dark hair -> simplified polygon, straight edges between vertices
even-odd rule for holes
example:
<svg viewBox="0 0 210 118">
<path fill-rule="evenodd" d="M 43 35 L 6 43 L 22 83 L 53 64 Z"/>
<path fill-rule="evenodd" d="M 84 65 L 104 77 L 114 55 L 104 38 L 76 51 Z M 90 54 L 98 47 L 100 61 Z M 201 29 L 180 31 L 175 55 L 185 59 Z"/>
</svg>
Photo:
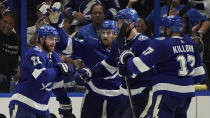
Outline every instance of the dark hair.
<svg viewBox="0 0 210 118">
<path fill-rule="evenodd" d="M 15 20 L 16 20 L 16 16 L 17 17 L 14 12 L 13 12 L 9 10 L 10 11 L 6 11 L 2 16 L 2 18 L 6 16 L 10 16 L 11 17 Z"/>
<path fill-rule="evenodd" d="M 104 6 L 101 4 L 97 3 L 95 4 L 91 7 L 91 11 L 90 12 L 91 14 L 95 6 L 101 6 L 103 9 L 103 13 L 106 14 L 106 10 Z"/>
<path fill-rule="evenodd" d="M 147 28 L 145 32 L 145 36 L 146 35 L 150 37 L 154 36 L 153 35 L 153 33 L 151 29 L 148 24 L 148 22 L 147 22 L 145 17 L 141 16 L 140 15 L 139 20 L 140 20 L 141 17 L 145 23 L 147 27 Z M 139 22 L 140 21 L 138 21 L 138 22 Z"/>
<path fill-rule="evenodd" d="M 71 15 L 67 13 L 64 11 L 61 13 L 63 14 L 63 18 L 67 18 L 69 20 L 69 24 L 71 24 L 75 18 Z"/>
</svg>

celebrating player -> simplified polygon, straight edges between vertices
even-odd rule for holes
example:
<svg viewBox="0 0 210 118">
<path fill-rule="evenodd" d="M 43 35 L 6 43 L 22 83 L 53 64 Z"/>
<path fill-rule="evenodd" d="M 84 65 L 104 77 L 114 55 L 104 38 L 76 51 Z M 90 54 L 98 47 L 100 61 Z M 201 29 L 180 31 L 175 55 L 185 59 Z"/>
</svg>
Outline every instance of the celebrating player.
<svg viewBox="0 0 210 118">
<path fill-rule="evenodd" d="M 187 111 L 189 107 L 190 101 L 191 103 L 191 98 L 195 96 L 194 84 L 202 82 L 205 72 L 202 64 L 197 45 L 194 42 L 190 37 L 181 33 L 183 29 L 183 21 L 181 17 L 177 16 L 167 16 L 162 19 L 163 26 L 165 30 L 164 32 L 166 37 L 156 38 L 151 44 L 143 53 L 138 56 L 133 56 L 133 54 L 128 54 L 131 56 L 122 56 L 121 60 L 128 63 L 125 67 L 126 72 L 125 76 L 129 77 L 131 74 L 140 74 L 144 73 L 149 70 L 155 65 L 156 73 L 153 80 L 153 89 L 154 97 L 157 97 L 153 103 L 153 107 L 152 117 L 165 118 L 187 118 Z"/>
<path fill-rule="evenodd" d="M 58 38 L 58 34 L 57 30 L 53 27 L 44 25 L 39 28 L 38 33 L 38 41 L 39 45 L 31 48 L 27 51 L 22 60 L 22 63 L 20 67 L 20 79 L 17 84 L 12 95 L 9 107 L 10 109 L 10 116 L 13 118 L 34 118 L 38 117 L 45 118 L 50 118 L 50 112 L 49 114 L 48 104 L 51 94 L 51 90 L 55 93 L 57 101 L 60 103 L 59 113 L 63 117 L 68 117 L 72 116 L 72 107 L 70 99 L 68 98 L 63 86 L 63 81 L 60 76 L 65 76 L 65 74 L 69 72 L 72 73 L 74 72 L 72 65 L 68 64 L 62 63 L 58 55 L 54 51 L 55 45 Z"/>
<path fill-rule="evenodd" d="M 106 74 L 112 74 L 116 72 L 117 71 L 122 80 L 121 91 L 122 95 L 128 96 L 129 94 L 126 89 L 127 87 L 126 82 L 124 78 L 124 74 L 125 72 L 121 66 L 123 66 L 123 64 L 119 64 L 119 59 L 121 59 L 120 54 L 122 51 L 119 52 L 119 49 L 126 50 L 133 53 L 137 56 L 143 52 L 147 47 L 150 43 L 151 39 L 145 35 L 138 33 L 137 32 L 135 27 L 137 26 L 138 22 L 138 15 L 136 11 L 130 8 L 126 9 L 124 9 L 119 11 L 116 16 L 118 23 L 120 31 L 118 38 L 118 39 L 113 42 L 111 50 L 109 56 L 104 60 L 93 68 L 91 69 L 92 73 L 91 79 L 97 79 L 97 75 L 101 77 Z M 134 109 L 131 110 L 131 107 L 129 107 L 129 104 L 126 106 L 128 106 L 124 114 L 121 118 L 131 118 L 134 116 L 138 116 L 143 112 L 149 97 L 149 89 L 144 89 L 150 85 L 152 79 L 153 71 L 150 71 L 140 76 L 136 75 L 132 76 L 132 79 L 129 80 L 129 83 L 134 104 L 133 103 Z M 86 80 L 90 80 L 89 76 L 88 76 L 87 72 L 80 72 L 82 79 L 86 78 Z M 132 113 L 135 109 L 136 113 L 136 114 Z M 129 103 L 128 99 L 128 97 L 126 97 L 126 98 L 128 102 L 126 102 Z M 127 56 L 126 52 L 124 56 Z M 121 40 L 124 39 L 126 40 Z M 119 71 L 118 69 L 119 66 Z"/>
</svg>

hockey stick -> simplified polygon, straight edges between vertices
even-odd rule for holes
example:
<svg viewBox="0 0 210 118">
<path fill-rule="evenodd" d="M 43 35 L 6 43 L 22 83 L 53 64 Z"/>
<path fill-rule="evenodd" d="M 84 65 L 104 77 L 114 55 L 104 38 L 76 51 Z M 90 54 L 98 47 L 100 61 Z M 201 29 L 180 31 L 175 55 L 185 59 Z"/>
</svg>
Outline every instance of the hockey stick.
<svg viewBox="0 0 210 118">
<path fill-rule="evenodd" d="M 123 43 L 125 39 L 124 39 L 126 35 L 126 31 L 129 26 L 128 20 L 127 22 L 126 19 L 123 23 L 119 33 L 119 35 L 117 39 L 117 41 L 119 52 L 123 49 Z M 126 77 L 124 77 L 125 80 L 128 93 L 129 100 L 132 113 L 133 117 L 134 118 L 136 118 L 135 108 L 134 107 L 132 98 L 130 86 L 128 80 L 128 78 Z"/>
<path fill-rule="evenodd" d="M 167 14 L 168 17 L 170 14 L 170 12 L 172 5 L 173 0 L 171 0 L 168 8 L 169 8 Z"/>
</svg>

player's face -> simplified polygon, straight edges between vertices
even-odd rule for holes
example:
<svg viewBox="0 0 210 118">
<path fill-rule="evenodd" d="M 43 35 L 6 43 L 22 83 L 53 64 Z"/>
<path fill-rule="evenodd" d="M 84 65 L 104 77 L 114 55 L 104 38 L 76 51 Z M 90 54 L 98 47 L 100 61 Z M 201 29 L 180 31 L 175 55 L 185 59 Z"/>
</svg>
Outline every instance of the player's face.
<svg viewBox="0 0 210 118">
<path fill-rule="evenodd" d="M 42 46 L 43 46 L 44 49 L 49 52 L 53 52 L 55 48 L 56 41 L 57 37 L 47 36 Z"/>
<path fill-rule="evenodd" d="M 112 43 L 116 37 L 116 35 L 115 35 L 113 30 L 102 30 L 100 31 L 101 41 L 102 45 L 106 48 L 110 48 L 111 47 Z"/>
</svg>

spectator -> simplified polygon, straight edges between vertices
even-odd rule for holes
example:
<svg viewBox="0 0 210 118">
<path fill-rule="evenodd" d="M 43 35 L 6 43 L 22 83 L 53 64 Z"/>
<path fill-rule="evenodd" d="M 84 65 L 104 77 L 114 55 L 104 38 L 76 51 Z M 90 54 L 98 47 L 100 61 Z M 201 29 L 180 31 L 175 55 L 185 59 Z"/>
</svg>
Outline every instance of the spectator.
<svg viewBox="0 0 210 118">
<path fill-rule="evenodd" d="M 152 11 L 154 2 L 153 0 L 122 0 L 120 4 L 121 4 L 121 9 L 126 8 L 126 7 L 135 9 L 138 13 L 139 16 L 145 17 Z"/>
<path fill-rule="evenodd" d="M 0 20 L 0 58 L 0 65 L 1 65 L 0 69 L 0 73 L 2 78 L 0 78 L 0 81 L 4 78 L 4 82 L 3 80 L 1 84 L 0 82 L 0 90 L 2 92 L 9 92 L 9 78 L 10 76 L 14 76 L 18 66 L 18 62 L 20 55 L 20 40 L 19 36 L 15 33 L 14 34 L 13 29 L 15 25 L 16 18 L 15 14 L 11 11 L 6 11 L 5 13 Z"/>
<path fill-rule="evenodd" d="M 99 39 L 99 36 L 98 31 L 101 23 L 104 21 L 105 17 L 105 8 L 100 4 L 96 4 L 92 6 L 91 11 L 91 17 L 92 23 L 89 24 L 82 27 L 78 32 L 76 36 L 77 37 L 83 39 L 87 39 L 84 37 L 88 37 L 90 36 L 96 38 L 94 39 Z"/>
<path fill-rule="evenodd" d="M 19 33 L 20 33 L 20 25 L 21 25 L 19 21 L 18 21 L 20 18 L 20 4 L 19 0 L 2 0 L 2 2 L 0 2 L 0 4 L 5 5 L 3 6 L 7 9 L 5 10 L 9 10 L 15 13 L 16 15 L 16 24 L 13 31 Z"/>
<path fill-rule="evenodd" d="M 65 7 L 65 11 L 69 14 L 73 15 L 76 20 L 74 21 L 73 25 L 78 25 L 82 26 L 87 24 L 90 23 L 91 17 L 93 15 L 89 15 L 91 14 L 91 7 L 95 4 L 101 4 L 107 11 L 105 15 L 107 19 L 112 19 L 114 18 L 116 14 L 118 9 L 119 9 L 119 5 L 118 0 L 70 0 L 68 4 Z"/>
<path fill-rule="evenodd" d="M 209 21 L 207 21 L 207 18 L 202 15 L 196 10 L 194 8 L 190 8 L 186 13 L 186 17 L 189 19 L 189 23 L 190 27 L 191 28 L 198 23 L 201 22 L 201 25 L 199 29 L 198 29 L 201 39 L 203 36 L 207 31 L 209 27 Z M 160 16 L 163 17 L 167 16 L 168 14 L 168 10 L 170 9 L 169 14 L 170 15 L 176 15 L 186 6 L 182 4 L 181 5 L 181 0 L 173 0 L 172 4 L 170 0 L 167 0 L 167 5 L 164 6 L 160 8 Z M 154 20 L 153 22 L 154 18 L 154 11 L 152 11 L 147 17 L 146 19 L 149 25 L 153 26 Z M 169 9 L 169 5 L 170 7 Z M 171 4 L 171 6 L 170 4 L 171 3 Z"/>
<path fill-rule="evenodd" d="M 44 16 L 40 10 L 40 9 L 43 4 L 47 4 L 45 2 L 41 2 L 43 3 L 38 4 L 36 8 L 37 12 L 36 10 L 37 19 L 38 18 L 35 23 L 36 24 L 32 26 L 27 28 L 27 43 L 29 47 L 32 46 L 36 45 L 36 41 L 37 37 L 36 34 L 37 36 L 37 30 L 38 30 L 40 26 L 49 24 L 49 22 L 47 18 L 47 17 Z"/>
<path fill-rule="evenodd" d="M 148 25 L 145 19 L 146 18 L 140 17 L 139 17 L 138 21 L 138 25 L 136 27 L 137 32 L 142 33 L 140 34 L 144 34 L 150 37 L 154 36 L 153 35 L 152 31 L 151 30 L 149 26 L 148 28 Z"/>
<path fill-rule="evenodd" d="M 0 16 L 1 18 L 4 13 L 5 13 L 6 9 L 4 6 L 0 4 Z"/>
<path fill-rule="evenodd" d="M 64 29 L 67 34 L 71 37 L 72 37 L 76 34 L 74 33 L 72 32 L 74 32 L 71 27 L 71 24 L 74 19 L 72 15 L 67 14 L 64 12 L 63 11 L 64 25 Z M 73 34 L 72 35 L 72 33 L 73 33 Z"/>
</svg>

